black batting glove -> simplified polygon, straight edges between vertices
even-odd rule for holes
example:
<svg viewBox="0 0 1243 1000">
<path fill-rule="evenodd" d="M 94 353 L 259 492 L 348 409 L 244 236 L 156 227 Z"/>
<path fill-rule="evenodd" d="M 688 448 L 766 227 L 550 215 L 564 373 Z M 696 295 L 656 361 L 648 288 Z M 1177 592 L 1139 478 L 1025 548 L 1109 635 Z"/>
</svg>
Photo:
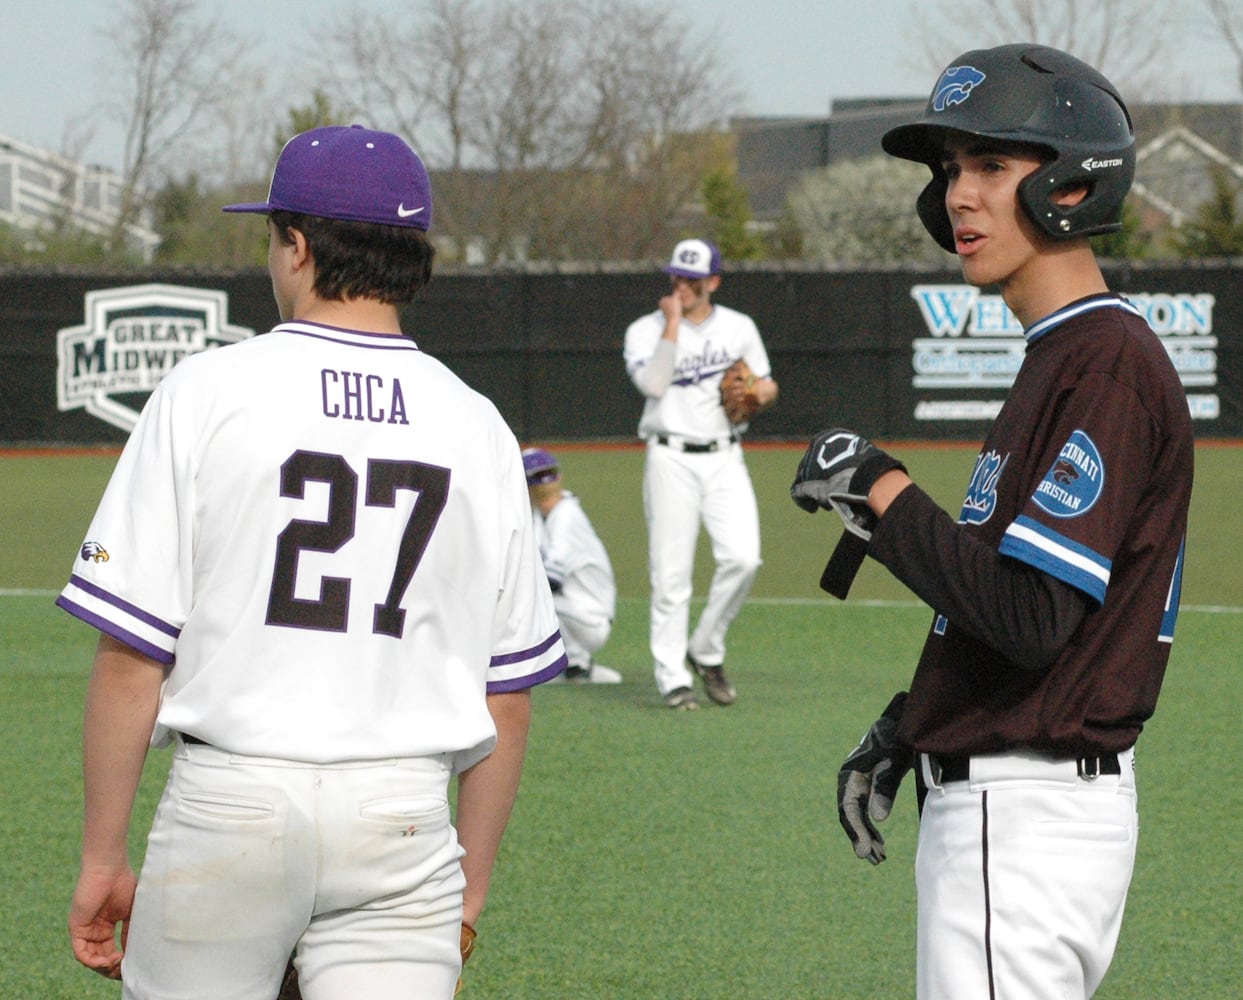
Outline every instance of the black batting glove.
<svg viewBox="0 0 1243 1000">
<path fill-rule="evenodd" d="M 813 438 L 799 464 L 791 491 L 792 498 L 804 511 L 813 512 L 819 509 L 834 509 L 843 520 L 847 529 L 868 541 L 878 520 L 867 504 L 867 497 L 876 480 L 885 473 L 894 469 L 906 470 L 902 463 L 854 432 L 840 428 L 820 432 Z"/>
<path fill-rule="evenodd" d="M 899 691 L 893 698 L 882 715 L 869 729 L 859 744 L 845 760 L 838 774 L 838 810 L 840 823 L 853 844 L 856 856 L 876 865 L 885 860 L 884 840 L 874 824 L 887 818 L 891 811 L 900 783 L 914 762 L 913 751 L 897 742 L 896 732 L 907 694 Z"/>
</svg>

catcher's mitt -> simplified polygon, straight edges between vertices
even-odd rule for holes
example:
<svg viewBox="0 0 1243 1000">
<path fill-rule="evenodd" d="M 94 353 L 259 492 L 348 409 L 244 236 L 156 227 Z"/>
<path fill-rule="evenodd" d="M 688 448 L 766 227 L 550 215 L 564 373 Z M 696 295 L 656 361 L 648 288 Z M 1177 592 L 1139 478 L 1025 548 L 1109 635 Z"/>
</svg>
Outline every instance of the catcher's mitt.
<svg viewBox="0 0 1243 1000">
<path fill-rule="evenodd" d="M 760 403 L 755 388 L 757 379 L 747 363 L 740 359 L 724 372 L 720 386 L 721 403 L 731 424 L 745 423 L 759 411 Z"/>
</svg>

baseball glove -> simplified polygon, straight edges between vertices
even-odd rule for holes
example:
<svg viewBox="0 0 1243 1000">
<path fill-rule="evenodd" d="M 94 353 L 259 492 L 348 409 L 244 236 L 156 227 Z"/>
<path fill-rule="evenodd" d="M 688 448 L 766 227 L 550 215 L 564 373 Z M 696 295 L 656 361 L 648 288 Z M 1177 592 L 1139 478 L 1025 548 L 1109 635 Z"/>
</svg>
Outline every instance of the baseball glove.
<svg viewBox="0 0 1243 1000">
<path fill-rule="evenodd" d="M 473 926 L 464 922 L 461 927 L 460 942 L 460 949 L 463 968 L 473 952 L 477 935 Z M 460 993 L 462 988 L 462 981 L 460 975 L 453 995 Z"/>
<path fill-rule="evenodd" d="M 720 385 L 721 403 L 731 424 L 745 423 L 758 412 L 760 405 L 755 386 L 757 379 L 747 363 L 740 359 L 733 364 L 724 374 Z"/>
<path fill-rule="evenodd" d="M 275 1000 L 302 1000 L 302 996 L 299 988 L 297 975 L 291 958 L 288 963 L 282 982 L 280 992 Z"/>
</svg>

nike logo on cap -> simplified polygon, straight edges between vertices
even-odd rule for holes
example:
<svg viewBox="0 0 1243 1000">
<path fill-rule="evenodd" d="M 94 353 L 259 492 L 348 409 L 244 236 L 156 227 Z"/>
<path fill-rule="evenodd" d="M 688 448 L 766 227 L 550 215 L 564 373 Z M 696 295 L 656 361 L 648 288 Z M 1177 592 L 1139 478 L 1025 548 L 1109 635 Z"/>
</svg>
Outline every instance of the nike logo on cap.
<svg viewBox="0 0 1243 1000">
<path fill-rule="evenodd" d="M 398 217 L 405 218 L 418 214 L 424 210 L 422 206 L 408 210 L 404 208 L 404 203 L 399 203 L 397 210 Z"/>
</svg>

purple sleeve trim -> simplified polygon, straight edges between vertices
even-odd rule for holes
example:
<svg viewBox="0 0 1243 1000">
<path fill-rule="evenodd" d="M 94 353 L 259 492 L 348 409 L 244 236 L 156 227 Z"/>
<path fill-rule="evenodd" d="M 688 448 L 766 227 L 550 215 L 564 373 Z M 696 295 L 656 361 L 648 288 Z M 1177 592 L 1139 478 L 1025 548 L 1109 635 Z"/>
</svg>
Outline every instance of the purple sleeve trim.
<svg viewBox="0 0 1243 1000">
<path fill-rule="evenodd" d="M 115 624 L 88 611 L 79 605 L 62 596 L 57 598 L 56 605 L 86 623 L 144 655 L 165 665 L 173 663 L 175 657 L 173 653 L 152 644 Z"/>
<path fill-rule="evenodd" d="M 555 630 L 546 640 L 531 648 L 501 655 L 496 655 L 491 658 L 490 667 L 496 667 L 515 663 L 534 658 L 545 652 L 561 639 L 559 630 Z"/>
<path fill-rule="evenodd" d="M 486 685 L 486 692 L 490 694 L 509 693 L 528 689 L 548 681 L 564 671 L 568 665 L 568 658 L 564 655 L 551 665 L 536 674 L 522 677 L 490 682 Z"/>
<path fill-rule="evenodd" d="M 179 636 L 180 629 L 131 604 L 77 575 L 71 575 L 71 582 L 76 587 L 125 613 L 130 616 L 175 639 Z"/>
</svg>

